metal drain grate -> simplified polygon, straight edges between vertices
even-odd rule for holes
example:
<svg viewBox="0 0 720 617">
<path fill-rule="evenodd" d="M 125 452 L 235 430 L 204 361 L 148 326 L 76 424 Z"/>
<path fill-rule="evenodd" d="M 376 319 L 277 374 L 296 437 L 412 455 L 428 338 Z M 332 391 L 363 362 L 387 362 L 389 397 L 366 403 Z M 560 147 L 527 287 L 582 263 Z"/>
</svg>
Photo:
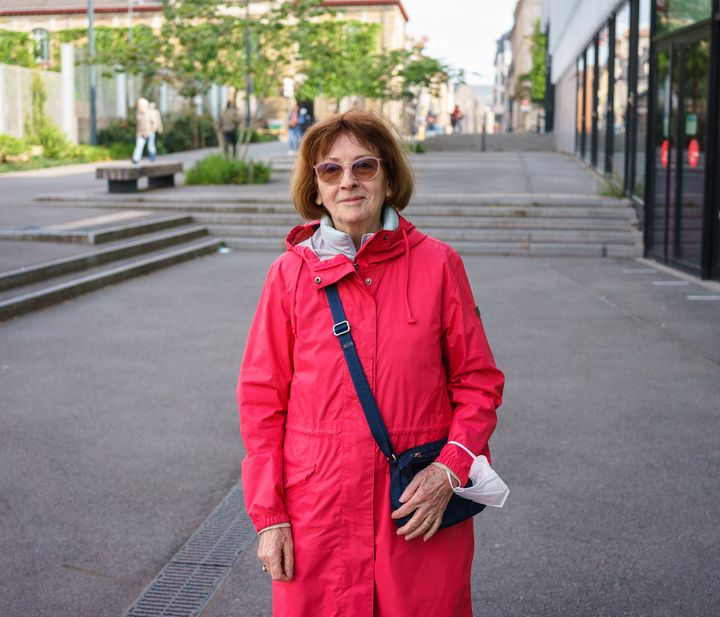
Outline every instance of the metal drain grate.
<svg viewBox="0 0 720 617">
<path fill-rule="evenodd" d="M 199 615 L 208 603 L 241 554 L 255 538 L 255 531 L 245 511 L 241 484 L 236 484 L 221 502 L 125 613 L 123 617 L 190 617 Z"/>
</svg>

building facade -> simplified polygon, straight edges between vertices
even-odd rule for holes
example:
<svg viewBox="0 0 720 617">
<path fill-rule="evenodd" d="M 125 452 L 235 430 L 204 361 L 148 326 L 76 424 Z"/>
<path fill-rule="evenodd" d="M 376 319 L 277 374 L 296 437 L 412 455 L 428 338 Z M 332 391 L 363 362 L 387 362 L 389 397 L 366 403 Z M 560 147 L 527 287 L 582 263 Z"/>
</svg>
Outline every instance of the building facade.
<svg viewBox="0 0 720 617">
<path fill-rule="evenodd" d="M 720 0 L 545 0 L 543 4 L 543 27 L 549 32 L 548 55 L 554 94 L 554 131 L 557 149 L 575 154 L 616 184 L 635 202 L 644 228 L 645 256 L 705 278 L 720 279 L 720 188 L 717 183 L 719 130 Z"/>
<path fill-rule="evenodd" d="M 507 95 L 510 71 L 512 60 L 511 40 L 510 39 L 511 32 L 507 32 L 497 39 L 497 45 L 495 59 L 495 77 L 493 87 L 493 133 L 507 132 L 509 127 L 508 121 L 510 116 L 508 95 Z"/>
<path fill-rule="evenodd" d="M 542 111 L 538 105 L 531 103 L 531 89 L 529 77 L 532 67 L 532 36 L 536 21 L 540 19 L 542 8 L 542 0 L 518 0 L 514 12 L 514 24 L 510 35 L 512 60 L 509 75 L 508 95 L 509 103 L 509 117 L 508 122 L 512 131 L 521 133 L 538 132 L 540 125 L 540 116 Z"/>
</svg>

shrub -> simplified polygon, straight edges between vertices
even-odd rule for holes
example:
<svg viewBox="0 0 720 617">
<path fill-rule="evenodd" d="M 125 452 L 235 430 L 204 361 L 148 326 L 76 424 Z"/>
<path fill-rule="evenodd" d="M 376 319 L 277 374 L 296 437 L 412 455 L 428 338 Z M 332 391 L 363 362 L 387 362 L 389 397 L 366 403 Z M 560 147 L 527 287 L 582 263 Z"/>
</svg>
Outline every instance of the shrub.
<svg viewBox="0 0 720 617">
<path fill-rule="evenodd" d="M 407 152 L 412 153 L 421 154 L 426 152 L 425 146 L 420 142 L 405 142 L 405 148 Z"/>
<path fill-rule="evenodd" d="M 270 181 L 271 173 L 271 167 L 261 162 L 234 160 L 229 160 L 220 155 L 212 155 L 198 162 L 195 167 L 189 170 L 186 177 L 186 184 L 190 185 L 209 184 L 263 184 Z"/>
<path fill-rule="evenodd" d="M 192 114 L 182 114 L 170 119 L 165 126 L 165 130 L 159 139 L 167 152 L 176 152 L 186 150 L 191 150 L 195 148 L 195 135 L 198 121 L 204 142 L 204 147 L 212 147 L 218 145 L 217 135 L 213 123 L 212 119 L 209 115 L 195 116 Z M 160 145 L 158 145 L 158 151 L 160 151 Z"/>
<path fill-rule="evenodd" d="M 605 181 L 605 185 L 603 189 L 600 194 L 603 196 L 615 198 L 622 198 L 625 196 L 625 192 L 624 188 L 620 185 L 608 179 Z"/>
<path fill-rule="evenodd" d="M 250 143 L 260 143 L 278 141 L 278 135 L 267 131 L 262 129 L 253 129 L 251 136 Z"/>
<path fill-rule="evenodd" d="M 71 157 L 79 162 L 91 162 L 109 160 L 113 158 L 111 150 L 108 148 L 100 146 L 92 146 L 83 144 L 77 145 L 71 146 L 69 154 L 70 153 Z"/>
<path fill-rule="evenodd" d="M 109 146 L 106 146 L 112 159 L 128 159 L 132 156 L 134 149 L 134 144 L 120 143 L 116 143 Z"/>
<path fill-rule="evenodd" d="M 104 128 L 98 131 L 97 136 L 98 145 L 104 146 L 110 148 L 118 144 L 127 144 L 134 147 L 135 141 L 135 119 L 134 118 L 127 120 L 116 120 L 112 121 Z"/>
<path fill-rule="evenodd" d="M 17 157 L 29 151 L 29 147 L 25 141 L 6 134 L 0 134 L 0 162 L 3 162 L 10 157 Z"/>
<path fill-rule="evenodd" d="M 43 156 L 53 159 L 68 157 L 72 156 L 73 145 L 69 141 L 62 131 L 55 125 L 48 123 L 40 129 L 37 135 L 37 139 L 39 143 L 43 148 Z"/>
</svg>

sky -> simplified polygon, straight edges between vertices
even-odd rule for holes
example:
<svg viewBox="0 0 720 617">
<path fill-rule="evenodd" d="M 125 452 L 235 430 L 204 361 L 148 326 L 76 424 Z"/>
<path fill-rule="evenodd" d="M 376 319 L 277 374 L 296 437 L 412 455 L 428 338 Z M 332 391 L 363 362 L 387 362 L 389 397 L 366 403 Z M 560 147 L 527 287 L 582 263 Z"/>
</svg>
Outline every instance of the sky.
<svg viewBox="0 0 720 617">
<path fill-rule="evenodd" d="M 494 61 L 497 38 L 512 27 L 515 0 L 402 0 L 409 18 L 406 28 L 408 34 L 418 37 L 427 36 L 429 40 L 426 46 L 427 55 L 440 59 L 454 67 L 465 69 L 467 84 L 492 84 L 494 80 Z"/>
</svg>

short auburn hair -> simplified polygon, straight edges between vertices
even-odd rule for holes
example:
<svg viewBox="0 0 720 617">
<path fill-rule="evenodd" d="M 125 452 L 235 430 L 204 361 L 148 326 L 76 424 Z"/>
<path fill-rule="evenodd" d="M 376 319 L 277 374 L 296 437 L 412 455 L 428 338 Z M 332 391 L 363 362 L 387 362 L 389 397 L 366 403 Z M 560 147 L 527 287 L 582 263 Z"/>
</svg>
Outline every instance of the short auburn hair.
<svg viewBox="0 0 720 617">
<path fill-rule="evenodd" d="M 315 171 L 313 166 L 328 154 L 337 139 L 344 134 L 354 138 L 365 147 L 377 153 L 388 182 L 390 193 L 385 203 L 392 206 L 398 211 L 402 211 L 410 201 L 414 188 L 414 176 L 401 139 L 387 119 L 376 113 L 358 109 L 353 109 L 343 113 L 333 115 L 311 126 L 303 137 L 297 161 L 291 181 L 290 192 L 296 209 L 306 220 L 315 220 L 328 213 L 324 206 L 316 204 L 318 189 Z"/>
</svg>

